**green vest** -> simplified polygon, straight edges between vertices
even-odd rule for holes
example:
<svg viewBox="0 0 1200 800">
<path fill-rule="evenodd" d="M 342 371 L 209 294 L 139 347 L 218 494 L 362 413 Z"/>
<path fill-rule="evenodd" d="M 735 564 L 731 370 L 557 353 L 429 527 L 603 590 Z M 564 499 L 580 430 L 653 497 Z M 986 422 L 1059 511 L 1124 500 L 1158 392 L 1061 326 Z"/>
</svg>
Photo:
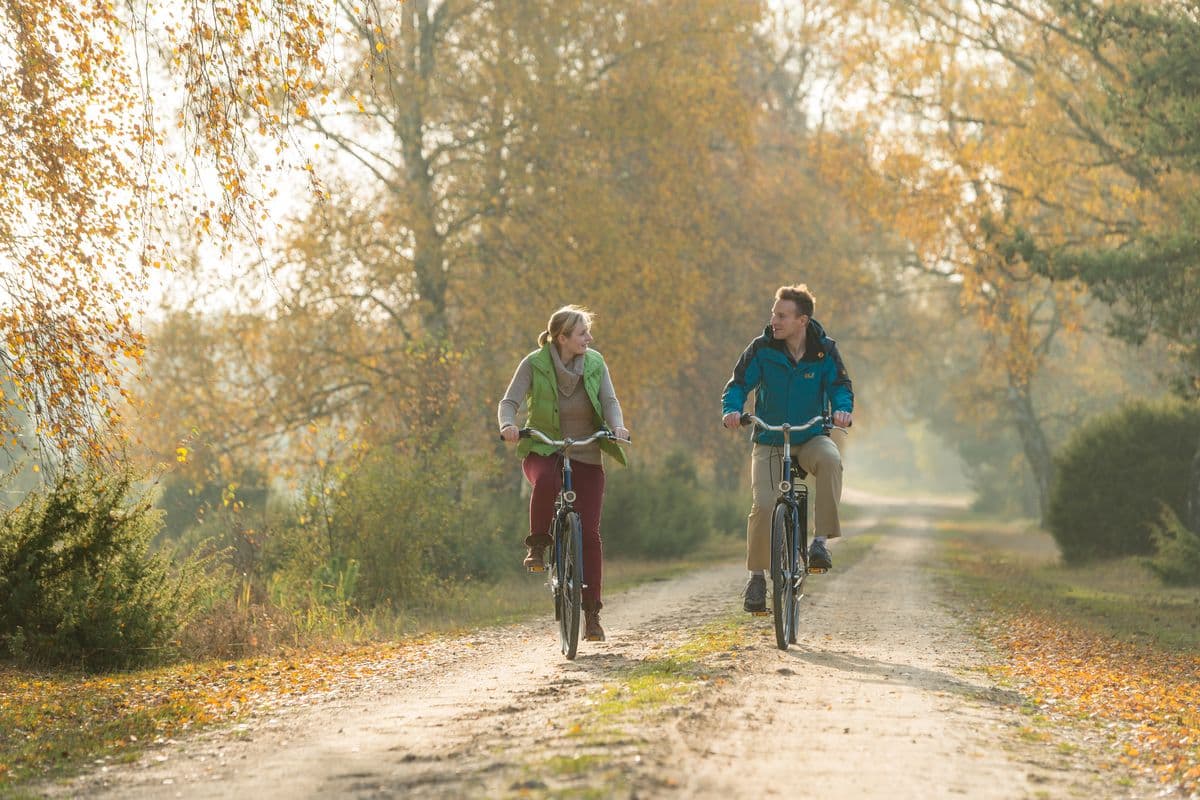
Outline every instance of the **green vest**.
<svg viewBox="0 0 1200 800">
<path fill-rule="evenodd" d="M 548 343 L 530 358 L 532 376 L 529 394 L 527 426 L 541 431 L 552 439 L 562 439 L 559 411 L 557 377 L 549 347 L 554 345 Z M 594 411 L 596 430 L 605 427 L 599 397 L 599 391 L 605 366 L 603 358 L 597 351 L 587 350 L 584 354 L 583 384 Z M 517 452 L 522 458 L 531 452 L 546 455 L 553 455 L 556 449 L 535 439 L 520 439 Z M 620 445 L 608 440 L 602 440 L 598 443 L 602 451 L 623 465 L 627 463 L 625 454 Z"/>
</svg>

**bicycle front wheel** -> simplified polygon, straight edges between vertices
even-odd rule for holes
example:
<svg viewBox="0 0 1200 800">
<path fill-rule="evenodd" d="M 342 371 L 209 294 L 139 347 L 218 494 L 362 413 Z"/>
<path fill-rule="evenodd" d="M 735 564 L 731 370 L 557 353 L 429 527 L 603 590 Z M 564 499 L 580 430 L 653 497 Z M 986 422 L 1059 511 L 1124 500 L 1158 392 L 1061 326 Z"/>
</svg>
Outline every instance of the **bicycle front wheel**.
<svg viewBox="0 0 1200 800">
<path fill-rule="evenodd" d="M 561 557 L 557 563 L 560 592 L 559 625 L 562 652 L 567 659 L 574 659 L 577 654 L 583 579 L 582 530 L 580 519 L 577 513 L 569 512 L 559 530 Z"/>
<path fill-rule="evenodd" d="M 793 545 L 789 549 L 793 555 L 792 559 L 793 569 L 792 583 L 795 588 L 792 598 L 789 643 L 796 644 L 799 626 L 800 602 L 804 595 L 806 578 L 808 573 L 807 560 L 808 533 L 807 524 L 807 494 L 801 493 L 797 499 L 797 508 L 793 528 Z"/>
<path fill-rule="evenodd" d="M 792 539 L 793 535 L 792 510 L 788 504 L 780 501 L 775 507 L 772 520 L 771 537 L 771 574 L 773 586 L 773 615 L 777 646 L 782 650 L 787 650 L 793 636 L 795 601 L 794 569 Z"/>
</svg>

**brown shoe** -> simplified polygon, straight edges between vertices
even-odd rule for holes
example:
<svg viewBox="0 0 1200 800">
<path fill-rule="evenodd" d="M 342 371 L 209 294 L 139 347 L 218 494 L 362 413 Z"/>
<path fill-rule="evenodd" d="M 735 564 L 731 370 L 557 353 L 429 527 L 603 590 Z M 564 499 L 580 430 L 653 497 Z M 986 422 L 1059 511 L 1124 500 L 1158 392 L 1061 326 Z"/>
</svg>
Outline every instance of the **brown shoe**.
<svg viewBox="0 0 1200 800">
<path fill-rule="evenodd" d="M 545 571 L 545 566 L 544 555 L 545 547 L 537 545 L 529 545 L 523 563 L 524 567 L 531 572 L 541 572 Z"/>
<path fill-rule="evenodd" d="M 549 534 L 531 534 L 525 538 L 524 543 L 528 549 L 523 562 L 524 567 L 531 572 L 545 572 L 544 550 L 553 542 Z"/>
<path fill-rule="evenodd" d="M 601 625 L 599 617 L 599 608 L 584 608 L 585 628 L 584 636 L 585 640 L 602 642 L 606 640 L 605 633 Z"/>
</svg>

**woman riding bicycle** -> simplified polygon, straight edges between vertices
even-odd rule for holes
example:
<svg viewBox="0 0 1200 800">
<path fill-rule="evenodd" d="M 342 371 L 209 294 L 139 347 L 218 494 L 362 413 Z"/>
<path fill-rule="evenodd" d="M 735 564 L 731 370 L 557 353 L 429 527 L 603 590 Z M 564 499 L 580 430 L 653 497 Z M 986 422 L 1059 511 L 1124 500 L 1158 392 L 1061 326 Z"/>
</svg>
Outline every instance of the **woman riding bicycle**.
<svg viewBox="0 0 1200 800">
<path fill-rule="evenodd" d="M 530 569 L 543 563 L 561 477 L 561 456 L 556 455 L 554 448 L 531 439 L 520 439 L 515 417 L 521 402 L 529 400 L 527 425 L 555 438 L 585 438 L 604 426 L 620 439 L 629 438 L 607 366 L 599 353 L 590 349 L 592 315 L 584 309 L 570 304 L 555 311 L 538 338 L 539 348 L 522 359 L 497 410 L 501 436 L 507 443 L 520 442 L 517 454 L 523 457 L 523 472 L 532 486 L 529 535 L 525 540 L 528 550 L 523 564 Z M 585 639 L 604 642 L 605 635 L 600 623 L 602 563 L 600 524 L 605 482 L 602 451 L 624 465 L 627 458 L 616 443 L 602 440 L 569 451 L 574 471 L 575 508 L 579 512 L 583 529 L 583 566 L 586 583 L 582 601 L 585 619 Z"/>
</svg>

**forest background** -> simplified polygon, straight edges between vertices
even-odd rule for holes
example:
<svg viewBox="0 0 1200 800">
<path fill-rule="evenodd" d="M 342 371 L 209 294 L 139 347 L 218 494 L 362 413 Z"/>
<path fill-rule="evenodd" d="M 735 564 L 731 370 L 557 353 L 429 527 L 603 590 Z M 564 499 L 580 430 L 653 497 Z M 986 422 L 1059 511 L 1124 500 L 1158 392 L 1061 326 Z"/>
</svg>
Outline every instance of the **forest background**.
<svg viewBox="0 0 1200 800">
<path fill-rule="evenodd" d="M 1081 423 L 1131 401 L 1167 399 L 1194 415 L 1200 391 L 1196 102 L 1200 41 L 1196 3 L 827 0 L 823 2 L 339 1 L 192 0 L 168 7 L 4 0 L 0 124 L 6 132 L 0 178 L 0 329 L 8 467 L 5 563 L 47 564 L 33 583 L 82 569 L 52 592 L 61 604 L 98 603 L 95 585 L 148 586 L 132 604 L 114 594 L 103 607 L 141 608 L 138 624 L 84 635 L 85 664 L 127 664 L 151 652 L 227 653 L 301 640 L 305 633 L 395 626 L 467 579 L 484 586 L 517 570 L 524 500 L 516 460 L 495 438 L 495 401 L 555 307 L 576 302 L 596 312 L 595 345 L 606 357 L 636 443 L 632 468 L 611 471 L 605 530 L 610 555 L 681 557 L 711 535 L 740 535 L 745 511 L 746 439 L 719 430 L 719 395 L 739 353 L 762 329 L 778 285 L 805 282 L 856 383 L 856 426 L 845 456 L 850 484 L 880 489 L 970 492 L 978 509 L 1041 519 L 1050 517 L 1061 449 Z M 1146 553 L 1157 525 L 1179 540 L 1200 530 L 1200 431 L 1189 434 L 1173 516 L 1144 515 Z M 66 639 L 59 622 L 13 617 L 1 632 L 12 658 L 74 654 L 91 613 Z"/>
</svg>

